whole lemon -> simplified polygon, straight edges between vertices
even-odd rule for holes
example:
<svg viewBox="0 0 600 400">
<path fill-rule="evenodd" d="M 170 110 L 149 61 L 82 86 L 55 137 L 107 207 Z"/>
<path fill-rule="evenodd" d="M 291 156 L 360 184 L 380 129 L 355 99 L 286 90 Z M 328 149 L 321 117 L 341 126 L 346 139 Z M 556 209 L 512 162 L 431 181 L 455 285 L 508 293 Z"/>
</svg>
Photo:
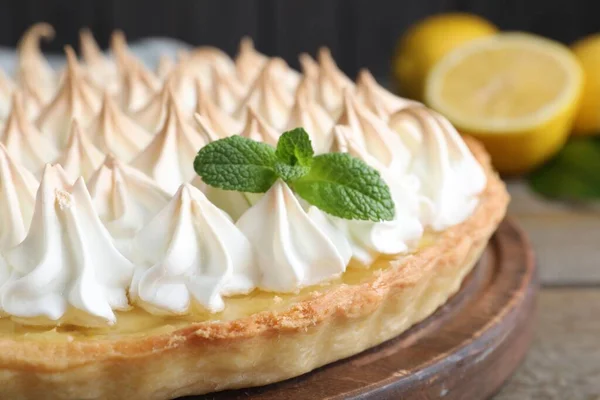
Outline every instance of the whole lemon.
<svg viewBox="0 0 600 400">
<path fill-rule="evenodd" d="M 476 15 L 464 13 L 445 13 L 429 17 L 413 25 L 400 39 L 393 60 L 393 78 L 399 92 L 406 96 L 419 100 L 423 99 L 425 81 L 429 71 L 440 59 L 452 50 L 471 40 L 478 38 L 495 34 L 499 31 L 492 23 Z"/>
<path fill-rule="evenodd" d="M 573 127 L 573 134 L 584 135 L 600 134 L 600 34 L 595 34 L 578 41 L 571 46 L 572 50 L 582 66 L 584 74 L 584 82 L 582 98 L 580 104 Z"/>
</svg>

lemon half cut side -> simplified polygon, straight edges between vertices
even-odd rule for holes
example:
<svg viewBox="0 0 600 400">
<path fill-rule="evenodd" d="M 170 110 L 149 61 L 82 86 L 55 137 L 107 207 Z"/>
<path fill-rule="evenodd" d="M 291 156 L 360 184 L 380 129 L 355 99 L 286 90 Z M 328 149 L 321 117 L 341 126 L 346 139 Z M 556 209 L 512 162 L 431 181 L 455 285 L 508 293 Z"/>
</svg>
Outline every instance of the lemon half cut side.
<svg viewBox="0 0 600 400">
<path fill-rule="evenodd" d="M 484 143 L 491 155 L 493 163 L 500 172 L 514 174 L 525 172 L 541 164 L 561 148 L 569 134 L 582 90 L 583 76 L 580 65 L 568 48 L 554 41 L 526 33 L 503 33 L 491 37 L 475 40 L 449 53 L 431 70 L 426 83 L 425 97 L 428 105 L 448 117 L 462 133 L 473 135 Z"/>
</svg>

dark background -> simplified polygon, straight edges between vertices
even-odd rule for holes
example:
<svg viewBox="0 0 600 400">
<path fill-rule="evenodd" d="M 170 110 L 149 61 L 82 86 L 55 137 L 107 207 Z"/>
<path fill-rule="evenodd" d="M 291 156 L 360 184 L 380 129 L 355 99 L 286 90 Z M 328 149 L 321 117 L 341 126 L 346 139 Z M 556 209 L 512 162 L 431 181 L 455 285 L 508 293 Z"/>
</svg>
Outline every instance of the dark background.
<svg viewBox="0 0 600 400">
<path fill-rule="evenodd" d="M 231 55 L 235 54 L 240 36 L 252 35 L 258 49 L 270 55 L 281 55 L 292 65 L 297 66 L 296 55 L 304 50 L 314 54 L 319 45 L 329 46 L 341 67 L 353 77 L 360 67 L 368 67 L 379 77 L 389 73 L 389 62 L 397 37 L 414 22 L 430 14 L 453 10 L 473 12 L 488 18 L 504 30 L 527 30 L 569 43 L 584 35 L 600 30 L 600 0 L 399 0 L 139 0 L 89 0 L 85 1 L 67 0 L 0 1 L 0 44 L 14 46 L 24 30 L 34 22 L 45 21 L 51 23 L 57 31 L 57 37 L 43 49 L 59 52 L 66 43 L 76 44 L 78 30 L 85 25 L 92 29 L 102 47 L 106 47 L 110 33 L 115 28 L 124 29 L 129 41 L 150 36 L 171 36 L 195 45 L 208 44 L 220 47 Z"/>
</svg>

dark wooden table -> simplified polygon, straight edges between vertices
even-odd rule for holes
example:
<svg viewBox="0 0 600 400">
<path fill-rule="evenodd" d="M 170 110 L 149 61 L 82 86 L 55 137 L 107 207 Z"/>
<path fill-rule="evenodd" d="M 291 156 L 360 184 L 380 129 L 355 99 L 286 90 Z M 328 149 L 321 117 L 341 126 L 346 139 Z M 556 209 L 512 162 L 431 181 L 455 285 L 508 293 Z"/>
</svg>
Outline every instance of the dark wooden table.
<svg viewBox="0 0 600 400">
<path fill-rule="evenodd" d="M 541 200 L 527 190 L 522 182 L 510 182 L 509 186 L 513 199 L 508 212 L 516 219 L 529 235 L 537 254 L 539 272 L 542 286 L 539 296 L 535 338 L 526 360 L 493 400 L 600 400 L 600 208 L 576 208 L 560 203 Z"/>
</svg>

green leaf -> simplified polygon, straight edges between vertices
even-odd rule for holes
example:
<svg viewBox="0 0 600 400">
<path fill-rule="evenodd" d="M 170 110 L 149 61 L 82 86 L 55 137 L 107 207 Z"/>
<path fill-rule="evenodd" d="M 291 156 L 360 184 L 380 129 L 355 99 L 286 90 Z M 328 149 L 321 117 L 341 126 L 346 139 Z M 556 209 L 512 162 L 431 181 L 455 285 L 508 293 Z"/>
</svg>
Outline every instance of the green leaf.
<svg viewBox="0 0 600 400">
<path fill-rule="evenodd" d="M 276 174 L 283 179 L 286 183 L 290 183 L 306 175 L 310 171 L 310 167 L 298 165 L 293 166 L 281 162 L 277 162 L 274 169 Z"/>
<path fill-rule="evenodd" d="M 596 138 L 579 138 L 570 140 L 554 159 L 530 175 L 529 180 L 530 186 L 537 192 L 547 197 L 571 200 L 587 200 L 600 198 L 600 141 Z"/>
<path fill-rule="evenodd" d="M 301 127 L 283 133 L 280 137 L 277 144 L 276 155 L 281 162 L 290 166 L 294 166 L 299 165 L 305 167 L 310 167 L 314 153 L 308 133 Z"/>
<path fill-rule="evenodd" d="M 239 136 L 232 136 L 209 143 L 200 150 L 194 161 L 194 169 L 206 184 L 222 189 L 254 193 L 262 193 L 267 191 L 276 180 L 278 176 L 274 170 L 277 159 L 274 148 L 266 144 L 258 142 Z"/>
<path fill-rule="evenodd" d="M 292 183 L 292 187 L 300 197 L 324 211 L 332 215 L 346 219 L 368 220 L 373 221 L 392 220 L 395 214 L 394 205 L 389 188 L 376 170 L 370 167 L 364 162 L 345 153 L 330 153 L 314 157 L 311 168 L 309 173 Z"/>
</svg>

